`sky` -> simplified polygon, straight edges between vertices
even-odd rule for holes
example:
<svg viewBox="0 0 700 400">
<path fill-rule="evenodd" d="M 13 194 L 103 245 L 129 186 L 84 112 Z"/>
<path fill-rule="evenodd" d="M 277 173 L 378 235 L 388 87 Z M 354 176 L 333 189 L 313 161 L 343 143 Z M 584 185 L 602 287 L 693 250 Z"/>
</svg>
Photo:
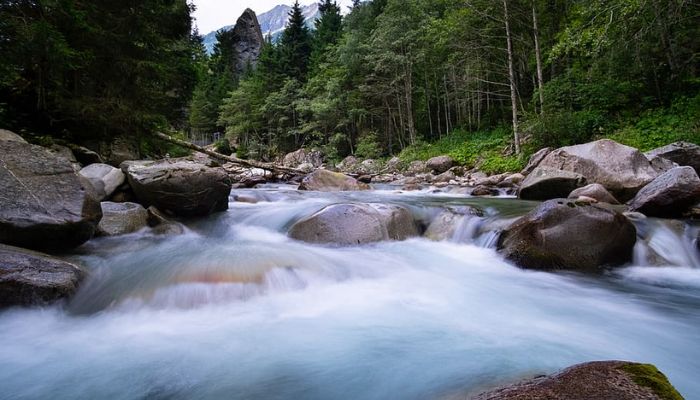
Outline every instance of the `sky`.
<svg viewBox="0 0 700 400">
<path fill-rule="evenodd" d="M 233 24 L 243 12 L 246 8 L 250 8 L 258 14 L 268 11 L 277 5 L 282 4 L 292 5 L 295 0 L 192 0 L 196 7 L 194 15 L 196 19 L 195 22 L 201 34 L 205 34 L 218 29 L 224 26 Z M 313 3 L 318 0 L 300 0 L 300 4 L 304 5 Z M 337 3 L 344 4 L 350 3 L 350 1 L 342 0 Z"/>
</svg>

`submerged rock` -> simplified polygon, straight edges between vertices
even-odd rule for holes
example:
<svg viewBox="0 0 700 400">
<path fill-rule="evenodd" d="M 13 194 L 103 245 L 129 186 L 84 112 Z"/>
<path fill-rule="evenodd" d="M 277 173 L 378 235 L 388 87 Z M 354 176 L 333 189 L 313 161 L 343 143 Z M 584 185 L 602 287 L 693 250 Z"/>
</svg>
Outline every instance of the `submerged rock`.
<svg viewBox="0 0 700 400">
<path fill-rule="evenodd" d="M 434 241 L 443 241 L 448 240 L 454 237 L 457 227 L 467 218 L 482 216 L 482 212 L 475 208 L 468 206 L 462 206 L 460 207 L 449 207 L 441 212 L 435 217 L 430 222 L 424 234 L 425 237 Z"/>
<path fill-rule="evenodd" d="M 551 200 L 543 203 L 537 208 L 515 222 L 502 233 L 498 241 L 498 249 L 508 260 L 523 268 L 544 270 L 565 269 L 585 271 L 597 271 L 606 266 L 618 266 L 631 261 L 636 240 L 636 228 L 623 214 L 598 204 L 588 205 L 566 200 Z"/>
<path fill-rule="evenodd" d="M 214 168 L 184 159 L 143 163 L 139 162 L 124 164 L 121 169 L 126 169 L 126 173 L 129 183 L 140 202 L 146 206 L 154 205 L 161 210 L 175 215 L 187 217 L 194 216 L 202 216 L 228 209 L 228 199 L 231 189 L 231 181 L 228 175 L 223 169 L 218 167 Z"/>
<path fill-rule="evenodd" d="M 568 196 L 569 199 L 577 199 L 583 196 L 589 198 L 594 199 L 599 202 L 602 202 L 615 205 L 620 204 L 614 196 L 610 193 L 600 184 L 594 183 L 577 189 L 571 192 Z"/>
<path fill-rule="evenodd" d="M 147 210 L 148 217 L 147 222 L 152 229 L 153 233 L 163 235 L 178 235 L 183 234 L 186 230 L 185 226 L 178 222 L 173 221 L 168 218 L 159 210 L 155 206 L 150 206 Z"/>
<path fill-rule="evenodd" d="M 476 400 L 533 400 L 537 399 L 568 400 L 684 400 L 668 380 L 666 376 L 653 365 L 635 363 L 623 361 L 599 361 L 581 364 L 570 367 L 554 375 L 537 378 L 497 389 L 471 397 Z"/>
<path fill-rule="evenodd" d="M 700 179 L 694 169 L 689 166 L 675 168 L 661 175 L 641 190 L 630 203 L 631 210 L 640 212 L 648 216 L 665 217 L 679 217 L 683 215 L 685 211 L 700 200 Z"/>
<path fill-rule="evenodd" d="M 75 265 L 48 255 L 15 247 L 0 244 L 0 307 L 18 306 L 41 305 L 73 295 L 86 274 L 82 269 Z"/>
<path fill-rule="evenodd" d="M 642 188 L 658 176 L 658 172 L 653 168 L 647 157 L 636 149 L 606 139 L 574 146 L 560 148 L 551 152 L 542 161 L 537 168 L 543 168 L 573 172 L 581 175 L 586 178 L 587 183 L 600 183 L 620 201 L 626 201 L 630 199 Z"/>
<path fill-rule="evenodd" d="M 416 224 L 410 212 L 403 207 L 394 205 L 374 204 L 336 204 L 324 208 L 316 213 L 297 222 L 290 229 L 289 236 L 295 239 L 313 243 L 325 243 L 341 245 L 355 245 L 390 240 L 403 240 L 419 234 Z"/>
<path fill-rule="evenodd" d="M 104 236 L 113 236 L 131 233 L 139 230 L 147 226 L 148 214 L 145 208 L 139 204 L 127 202 L 122 203 L 102 202 L 101 205 L 103 216 L 97 228 L 97 234 Z"/>
<path fill-rule="evenodd" d="M 317 191 L 329 192 L 340 191 L 352 191 L 365 190 L 369 189 L 369 186 L 349 176 L 339 173 L 321 169 L 319 169 L 303 178 L 298 190 Z"/>
<path fill-rule="evenodd" d="M 53 155 L 42 147 L 15 141 L 0 141 L 0 211 L 0 242 L 21 247 L 45 250 L 63 250 L 78 246 L 91 238 L 101 217 L 101 210 L 98 202 L 83 185 L 68 160 Z"/>
<path fill-rule="evenodd" d="M 520 186 L 519 197 L 526 200 L 546 200 L 566 197 L 574 190 L 586 184 L 586 178 L 577 173 L 563 170 L 538 167 L 524 179 Z"/>
</svg>

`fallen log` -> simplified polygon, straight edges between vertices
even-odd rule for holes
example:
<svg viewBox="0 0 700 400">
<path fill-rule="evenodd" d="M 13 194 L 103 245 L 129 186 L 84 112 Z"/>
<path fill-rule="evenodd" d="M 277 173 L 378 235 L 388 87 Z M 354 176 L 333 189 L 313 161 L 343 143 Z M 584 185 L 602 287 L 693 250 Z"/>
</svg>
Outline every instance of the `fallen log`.
<svg viewBox="0 0 700 400">
<path fill-rule="evenodd" d="M 206 149 L 202 147 L 173 137 L 156 131 L 155 135 L 160 139 L 170 143 L 196 151 L 202 153 L 219 160 L 236 164 L 246 167 L 262 169 L 282 174 L 293 175 L 293 176 L 306 175 L 306 173 L 298 169 L 281 166 L 270 163 L 258 162 L 260 161 L 242 159 L 232 156 L 227 156 L 217 152 Z"/>
</svg>

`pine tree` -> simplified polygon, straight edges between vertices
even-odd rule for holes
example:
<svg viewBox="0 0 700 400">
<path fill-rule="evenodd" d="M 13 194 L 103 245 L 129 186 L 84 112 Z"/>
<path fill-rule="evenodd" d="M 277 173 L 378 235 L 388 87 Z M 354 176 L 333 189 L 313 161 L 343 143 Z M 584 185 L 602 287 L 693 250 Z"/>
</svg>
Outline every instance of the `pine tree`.
<svg viewBox="0 0 700 400">
<path fill-rule="evenodd" d="M 311 35 L 304 18 L 301 7 L 297 0 L 289 14 L 289 20 L 279 42 L 280 64 L 284 74 L 290 77 L 302 81 L 306 80 L 311 52 Z"/>
<path fill-rule="evenodd" d="M 313 40 L 313 47 L 311 57 L 311 61 L 312 69 L 318 65 L 328 47 L 336 44 L 342 34 L 342 17 L 340 8 L 335 0 L 324 0 L 319 3 L 320 16 L 315 22 L 315 30 Z"/>
</svg>

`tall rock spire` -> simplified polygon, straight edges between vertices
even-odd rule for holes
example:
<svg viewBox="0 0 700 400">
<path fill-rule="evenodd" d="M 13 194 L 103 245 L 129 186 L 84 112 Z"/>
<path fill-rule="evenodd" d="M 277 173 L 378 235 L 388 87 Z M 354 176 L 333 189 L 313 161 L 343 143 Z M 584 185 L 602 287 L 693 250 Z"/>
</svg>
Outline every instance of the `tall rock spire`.
<svg viewBox="0 0 700 400">
<path fill-rule="evenodd" d="M 235 39 L 236 63 L 236 71 L 240 74 L 244 72 L 249 68 L 254 68 L 259 58 L 264 42 L 263 35 L 256 15 L 254 11 L 249 8 L 247 8 L 237 21 L 233 29 Z"/>
</svg>

